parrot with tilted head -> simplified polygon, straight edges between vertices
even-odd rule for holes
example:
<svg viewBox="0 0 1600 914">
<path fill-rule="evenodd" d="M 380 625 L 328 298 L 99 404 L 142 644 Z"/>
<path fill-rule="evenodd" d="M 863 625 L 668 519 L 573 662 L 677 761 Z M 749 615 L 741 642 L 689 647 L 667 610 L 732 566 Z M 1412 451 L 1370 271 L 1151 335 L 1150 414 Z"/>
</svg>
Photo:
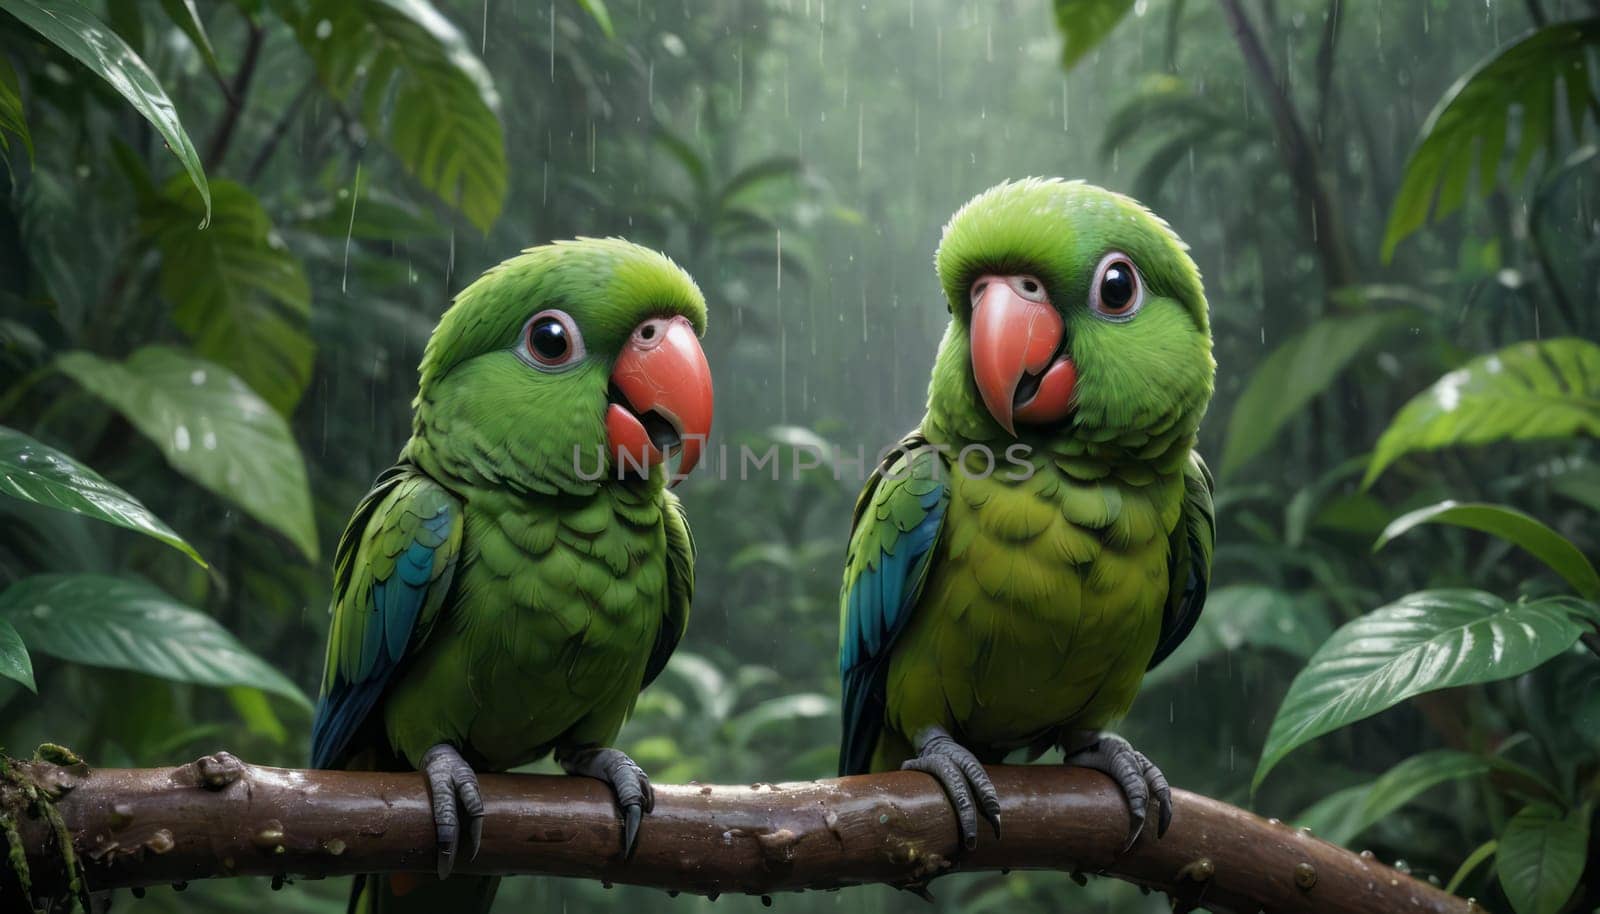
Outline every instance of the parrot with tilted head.
<svg viewBox="0 0 1600 914">
<path fill-rule="evenodd" d="M 610 746 L 640 693 L 661 671 L 685 632 L 693 588 L 694 545 L 682 507 L 665 485 L 693 468 L 710 428 L 713 403 L 711 376 L 698 339 L 706 324 L 705 303 L 693 280 L 668 257 L 619 239 L 582 239 L 536 247 L 493 268 L 461 292 L 435 328 L 423 354 L 412 434 L 396 466 L 384 472 L 356 509 L 337 547 L 327 660 L 313 726 L 312 765 L 322 768 L 422 770 L 437 827 L 437 875 L 358 876 L 351 911 L 486 911 L 497 884 L 492 877 L 445 877 L 478 848 L 485 814 L 474 770 L 506 770 L 552 753 L 566 772 L 607 782 L 623 814 L 621 854 L 631 855 L 642 815 L 654 805 L 649 778 L 626 754 Z"/>
<path fill-rule="evenodd" d="M 1211 476 L 1193 446 L 1212 391 L 1214 369 L 1206 303 L 1198 270 L 1169 226 L 1131 198 L 1077 181 L 1029 179 L 997 185 L 964 205 L 945 227 L 935 262 L 951 317 L 933 368 L 925 419 L 877 467 L 856 502 L 841 598 L 842 775 L 906 767 L 935 776 L 954 804 L 963 843 L 975 846 L 979 813 L 1000 832 L 1000 802 L 983 764 L 1001 762 L 1011 751 L 1062 748 L 1067 763 L 1107 772 L 1124 793 L 1132 816 L 1128 847 L 1137 839 L 1152 801 L 1158 806 L 1158 836 L 1171 822 L 1171 792 L 1161 771 L 1122 738 L 1103 732 L 1128 712 L 1145 674 L 1188 636 L 1206 597 L 1214 536 Z"/>
</svg>

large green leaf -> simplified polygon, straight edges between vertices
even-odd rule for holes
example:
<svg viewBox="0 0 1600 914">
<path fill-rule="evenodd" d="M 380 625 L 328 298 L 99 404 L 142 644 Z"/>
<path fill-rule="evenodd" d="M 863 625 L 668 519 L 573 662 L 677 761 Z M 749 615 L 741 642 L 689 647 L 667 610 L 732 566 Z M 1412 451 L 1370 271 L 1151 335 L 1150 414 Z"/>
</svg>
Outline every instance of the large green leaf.
<svg viewBox="0 0 1600 914">
<path fill-rule="evenodd" d="M 425 187 L 465 214 L 479 229 L 487 231 L 500 212 L 507 187 L 508 169 L 497 93 L 487 70 L 459 31 L 426 0 L 313 0 L 302 13 L 288 15 L 302 46 L 310 53 L 321 80 L 335 97 L 358 109 L 363 121 L 385 140 L 409 172 Z"/>
<path fill-rule="evenodd" d="M 1320 648 L 1294 680 L 1272 724 L 1251 787 L 1257 788 L 1271 769 L 1290 752 L 1317 737 L 1380 712 L 1408 698 L 1438 689 L 1509 678 L 1527 672 L 1570 647 L 1586 629 L 1578 617 L 1584 606 L 1571 598 L 1552 598 L 1511 604 L 1492 594 L 1468 590 L 1432 590 L 1413 593 L 1344 625 Z"/>
<path fill-rule="evenodd" d="M 204 201 L 206 215 L 210 208 L 210 193 L 200 158 L 182 125 L 173 104 L 145 62 L 117 33 L 78 3 L 72 2 L 33 0 L 0 0 L 0 7 L 89 68 L 125 98 L 156 130 L 179 159 Z"/>
<path fill-rule="evenodd" d="M 17 76 L 8 59 L 0 54 L 0 149 L 9 149 L 9 143 L 5 134 L 10 133 L 22 139 L 31 160 L 33 152 L 32 142 L 24 114 Z"/>
<path fill-rule="evenodd" d="M 85 352 L 70 352 L 58 358 L 58 368 L 117 410 L 161 449 L 173 467 L 212 491 L 238 504 L 251 516 L 286 535 L 308 558 L 315 560 L 318 550 L 304 460 L 285 419 L 228 369 L 168 346 L 149 346 L 138 350 L 124 363 L 110 362 Z"/>
<path fill-rule="evenodd" d="M 1278 588 L 1261 585 L 1234 585 L 1213 590 L 1207 597 L 1204 610 L 1189 636 L 1173 655 L 1146 675 L 1145 686 L 1156 685 L 1189 673 L 1193 666 L 1225 651 L 1233 651 L 1245 647 L 1272 648 L 1300 658 L 1310 657 L 1332 631 L 1325 610 L 1315 601 Z"/>
<path fill-rule="evenodd" d="M 202 566 L 206 564 L 195 549 L 152 513 L 134 496 L 108 482 L 92 469 L 16 430 L 0 426 L 0 494 L 89 517 L 143 533 L 184 552 Z"/>
<path fill-rule="evenodd" d="M 1452 750 L 1435 750 L 1412 756 L 1396 765 L 1372 782 L 1343 789 L 1321 799 L 1295 818 L 1296 824 L 1312 827 L 1317 834 L 1331 842 L 1347 845 L 1367 829 L 1433 787 L 1449 782 L 1488 774 L 1494 766 L 1483 757 Z"/>
<path fill-rule="evenodd" d="M 1550 25 L 1533 32 L 1486 58 L 1449 88 L 1428 118 L 1408 162 L 1392 209 L 1383 244 L 1383 259 L 1390 259 L 1398 242 L 1427 223 L 1431 209 L 1435 218 L 1442 218 L 1459 209 L 1467 194 L 1475 161 L 1479 178 L 1479 193 L 1486 195 L 1496 186 L 1512 109 L 1520 110 L 1520 132 L 1512 178 L 1520 178 L 1539 150 L 1549 145 L 1554 137 L 1559 83 L 1572 126 L 1582 125 L 1594 100 L 1589 86 L 1589 54 L 1600 39 L 1600 17 Z"/>
<path fill-rule="evenodd" d="M 1134 0 L 1055 0 L 1054 7 L 1057 26 L 1064 39 L 1062 62 L 1063 68 L 1070 69 L 1107 37 L 1110 33 L 1134 6 Z"/>
<path fill-rule="evenodd" d="M 1389 524 L 1375 544 L 1374 551 L 1413 528 L 1426 523 L 1450 524 L 1492 534 L 1525 550 L 1554 570 L 1581 595 L 1590 599 L 1600 597 L 1600 575 L 1575 544 L 1539 520 L 1509 507 L 1482 503 L 1461 503 L 1448 500 L 1407 513 Z"/>
<path fill-rule="evenodd" d="M 1408 312 L 1386 311 L 1319 319 L 1277 348 L 1260 364 L 1236 403 L 1228 422 L 1220 474 L 1229 476 L 1266 448 L 1286 423 L 1301 412 L 1313 398 L 1327 391 L 1330 383 L 1381 334 L 1399 325 L 1408 316 Z"/>
<path fill-rule="evenodd" d="M 197 353 L 234 371 L 281 414 L 291 414 L 311 377 L 314 347 L 309 331 L 311 292 L 300 261 L 287 249 L 258 200 L 248 189 L 232 181 L 220 180 L 213 183 L 212 219 L 207 227 L 199 228 L 200 202 L 182 182 L 171 182 L 142 206 L 142 226 L 161 252 L 160 284 L 164 296 L 173 304 L 173 321 L 192 339 Z"/>
<path fill-rule="evenodd" d="M 9 621 L 0 617 L 0 676 L 20 683 L 32 691 L 37 691 L 30 658 L 21 637 Z"/>
<path fill-rule="evenodd" d="M 1363 483 L 1369 486 L 1392 462 L 1409 453 L 1458 445 L 1479 445 L 1503 441 L 1600 435 L 1600 345 L 1574 337 L 1521 342 L 1476 359 L 1442 377 L 1399 411 L 1378 440 Z"/>
<path fill-rule="evenodd" d="M 252 653 L 214 619 L 187 606 L 147 582 L 135 579 L 93 574 L 45 574 L 21 579 L 0 592 L 0 618 L 12 624 L 32 650 L 77 663 L 140 672 L 176 681 L 219 687 L 250 686 L 283 696 L 305 709 L 311 705 L 299 688 L 264 660 Z"/>
<path fill-rule="evenodd" d="M 1565 814 L 1552 804 L 1536 803 L 1523 808 L 1510 820 L 1500 838 L 1496 858 L 1499 881 L 1516 914 L 1557 914 L 1576 888 L 1584 870 L 1588 837 L 1588 808 Z"/>
</svg>

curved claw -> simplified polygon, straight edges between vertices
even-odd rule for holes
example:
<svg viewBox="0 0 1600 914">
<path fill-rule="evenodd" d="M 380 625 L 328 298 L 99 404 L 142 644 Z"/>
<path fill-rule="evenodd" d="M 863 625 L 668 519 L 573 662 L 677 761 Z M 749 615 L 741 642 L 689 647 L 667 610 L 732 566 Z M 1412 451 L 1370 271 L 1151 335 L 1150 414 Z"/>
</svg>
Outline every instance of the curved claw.
<svg viewBox="0 0 1600 914">
<path fill-rule="evenodd" d="M 959 832 L 963 845 L 969 850 L 977 846 L 977 816 L 981 813 L 991 826 L 997 839 L 1001 836 L 1001 815 L 998 795 L 985 769 L 976 757 L 941 728 L 931 725 L 917 736 L 918 755 L 902 764 L 902 770 L 923 771 L 938 780 L 956 812 Z"/>
<path fill-rule="evenodd" d="M 1066 763 L 1100 771 L 1112 777 L 1127 800 L 1132 821 L 1123 852 L 1131 849 L 1141 833 L 1146 821 L 1148 808 L 1152 797 L 1158 807 L 1157 838 L 1164 836 L 1171 824 L 1173 812 L 1170 786 L 1162 771 L 1145 756 L 1120 737 L 1106 734 L 1065 758 Z"/>
<path fill-rule="evenodd" d="M 422 770 L 427 780 L 435 824 L 438 852 L 437 871 L 440 879 L 447 878 L 454 869 L 458 851 L 464 851 L 467 860 L 475 859 L 480 848 L 484 816 L 484 806 L 475 772 L 454 747 L 439 743 L 427 751 L 421 760 Z M 465 847 L 461 846 L 461 818 L 464 814 L 467 821 Z"/>
<path fill-rule="evenodd" d="M 623 859 L 630 859 L 636 850 L 638 833 L 643 815 L 654 810 L 654 793 L 648 775 L 626 754 L 614 748 L 588 748 L 557 759 L 569 774 L 591 777 L 604 782 L 611 787 L 623 816 Z"/>
</svg>

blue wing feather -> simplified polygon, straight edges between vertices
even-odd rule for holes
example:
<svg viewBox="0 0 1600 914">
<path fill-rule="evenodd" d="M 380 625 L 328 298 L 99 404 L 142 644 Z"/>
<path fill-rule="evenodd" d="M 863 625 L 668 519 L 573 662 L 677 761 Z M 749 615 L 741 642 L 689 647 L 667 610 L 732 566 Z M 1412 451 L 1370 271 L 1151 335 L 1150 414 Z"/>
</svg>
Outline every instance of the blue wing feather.
<svg viewBox="0 0 1600 914">
<path fill-rule="evenodd" d="M 459 544 L 459 508 L 452 496 L 413 467 L 402 465 L 386 472 L 357 509 L 341 539 L 335 561 L 335 619 L 330 635 L 327 670 L 313 721 L 311 764 L 317 768 L 337 767 L 349 760 L 355 737 L 366 724 L 414 640 L 420 641 L 450 586 Z M 361 550 L 376 551 L 401 515 L 408 512 L 420 517 L 385 572 L 383 564 Z M 339 663 L 339 657 L 351 657 L 345 641 L 359 638 L 358 661 L 352 665 Z"/>
<path fill-rule="evenodd" d="M 888 660 L 895 641 L 912 616 L 946 512 L 949 490 L 940 482 L 924 479 L 929 489 L 916 497 L 921 514 L 915 525 L 887 541 L 863 544 L 877 554 L 852 556 L 852 561 L 865 563 L 844 596 L 846 613 L 840 657 L 840 673 L 844 692 L 842 712 L 843 732 L 839 769 L 842 776 L 868 771 L 883 721 Z M 871 504 L 878 486 L 899 484 L 882 478 L 888 467 L 880 466 L 862 497 L 863 505 L 858 507 L 856 525 L 882 522 L 871 515 Z M 908 438 L 907 451 L 923 442 Z"/>
</svg>

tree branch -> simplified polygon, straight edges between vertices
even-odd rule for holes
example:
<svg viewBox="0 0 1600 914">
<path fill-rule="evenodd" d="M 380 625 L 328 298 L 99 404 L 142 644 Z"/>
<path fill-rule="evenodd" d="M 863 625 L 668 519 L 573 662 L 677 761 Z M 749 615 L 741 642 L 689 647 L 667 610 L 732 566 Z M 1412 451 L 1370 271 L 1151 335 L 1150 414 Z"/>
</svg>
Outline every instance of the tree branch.
<svg viewBox="0 0 1600 914">
<path fill-rule="evenodd" d="M 207 171 L 214 171 L 222 162 L 228 150 L 247 100 L 251 84 L 257 65 L 265 34 L 263 27 L 251 20 L 241 65 L 235 75 L 222 118 L 209 144 L 203 165 Z"/>
<path fill-rule="evenodd" d="M 596 879 L 698 893 L 768 893 L 884 882 L 914 888 L 945 872 L 1026 868 L 1105 874 L 1172 894 L 1180 911 L 1194 905 L 1245 912 L 1469 912 L 1481 909 L 1386 866 L 1295 829 L 1199 795 L 1174 790 L 1175 822 L 1160 840 L 1149 827 L 1130 853 L 1118 853 L 1129 823 L 1124 801 L 1107 777 L 1084 769 L 1045 766 L 991 768 L 1003 805 L 1004 839 L 985 834 L 974 851 L 960 852 L 950 805 L 933 780 L 913 771 L 774 786 L 657 786 L 655 810 L 645 818 L 634 859 L 620 860 L 620 824 L 612 798 L 602 783 L 579 777 L 490 774 L 480 779 L 488 811 L 480 855 L 457 869 L 478 874 L 533 874 Z M 434 866 L 434 828 L 423 780 L 417 774 L 293 770 L 246 766 L 224 752 L 175 769 L 90 769 L 38 762 L 16 763 L 3 808 L 19 826 L 36 895 L 60 895 L 66 886 L 54 832 L 44 818 L 17 814 L 29 781 L 53 796 L 92 891 L 229 876 L 336 876 L 375 871 L 430 871 Z M 0 899 L 17 887 L 0 855 Z"/>
</svg>

